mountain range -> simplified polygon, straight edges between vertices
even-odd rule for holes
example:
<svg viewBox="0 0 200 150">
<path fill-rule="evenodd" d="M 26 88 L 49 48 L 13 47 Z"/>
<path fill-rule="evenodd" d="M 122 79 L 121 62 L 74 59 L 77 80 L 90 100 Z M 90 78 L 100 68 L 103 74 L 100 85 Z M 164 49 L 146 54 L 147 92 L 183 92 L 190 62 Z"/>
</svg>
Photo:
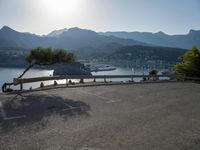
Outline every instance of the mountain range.
<svg viewBox="0 0 200 150">
<path fill-rule="evenodd" d="M 4 26 L 0 31 L 0 47 L 20 47 L 28 49 L 40 46 L 42 47 L 63 48 L 73 51 L 74 50 L 80 50 L 89 49 L 87 50 L 93 49 L 91 50 L 105 51 L 109 50 L 113 48 L 130 45 L 150 45 L 148 44 L 131 39 L 125 39 L 112 36 L 107 36 L 101 35 L 93 31 L 77 28 L 73 28 L 54 31 L 49 34 L 45 36 L 41 36 L 33 34 L 19 32 L 12 29 L 10 27 Z"/>
<path fill-rule="evenodd" d="M 190 30 L 189 34 L 181 35 L 169 35 L 162 32 L 155 33 L 145 32 L 102 32 L 98 33 L 94 31 L 90 30 L 82 29 L 76 27 L 74 28 L 57 30 L 53 31 L 47 35 L 41 36 L 34 34 L 28 33 L 24 33 L 16 31 L 7 26 L 5 26 L 0 29 L 0 47 L 19 47 L 28 49 L 40 46 L 44 47 L 63 48 L 70 50 L 83 51 L 99 51 L 104 52 L 111 51 L 118 48 L 125 46 L 132 46 L 136 45 L 149 46 L 155 46 L 172 47 L 188 49 L 194 46 L 200 47 L 200 31 L 194 30 Z"/>
<path fill-rule="evenodd" d="M 66 49 L 75 53 L 78 59 L 95 60 L 109 64 L 110 63 L 114 65 L 123 65 L 127 66 L 127 64 L 139 66 L 146 66 L 150 67 L 150 63 L 153 66 L 157 65 L 156 61 L 163 66 L 167 65 L 171 66 L 179 60 L 177 58 L 194 45 L 200 47 L 200 43 L 199 39 L 200 35 L 200 31 L 191 30 L 188 34 L 184 35 L 168 35 L 162 32 L 155 33 L 131 32 L 112 32 L 98 33 L 94 31 L 90 30 L 82 29 L 76 27 L 67 29 L 56 30 L 46 35 L 41 36 L 35 34 L 18 32 L 9 27 L 5 26 L 0 29 L 0 66 L 21 67 L 25 66 L 24 56 L 25 57 L 30 49 L 40 46 L 43 47 L 62 48 Z"/>
<path fill-rule="evenodd" d="M 143 41 L 141 42 L 148 43 L 154 45 L 166 47 L 172 47 L 189 49 L 193 46 L 195 46 L 200 47 L 200 30 L 190 30 L 188 34 L 176 35 L 169 35 L 161 31 L 156 33 L 146 32 L 102 32 L 98 34 L 109 36 L 114 36 L 120 38 L 129 39 L 133 39 L 139 41 Z"/>
</svg>

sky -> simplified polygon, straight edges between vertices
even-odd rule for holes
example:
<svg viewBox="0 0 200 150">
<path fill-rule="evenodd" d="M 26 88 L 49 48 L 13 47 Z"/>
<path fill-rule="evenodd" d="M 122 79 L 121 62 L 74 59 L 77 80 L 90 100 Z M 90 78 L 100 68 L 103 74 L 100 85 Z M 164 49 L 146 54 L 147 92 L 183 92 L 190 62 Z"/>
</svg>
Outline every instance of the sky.
<svg viewBox="0 0 200 150">
<path fill-rule="evenodd" d="M 113 31 L 126 31 L 155 32 L 162 31 L 168 34 L 183 34 L 188 33 L 190 29 L 200 30 L 200 0 L 0 0 L 0 28 L 5 25 L 21 32 L 29 32 L 41 35 L 46 34 L 57 29 L 76 27 L 93 30 L 98 32 Z"/>
</svg>

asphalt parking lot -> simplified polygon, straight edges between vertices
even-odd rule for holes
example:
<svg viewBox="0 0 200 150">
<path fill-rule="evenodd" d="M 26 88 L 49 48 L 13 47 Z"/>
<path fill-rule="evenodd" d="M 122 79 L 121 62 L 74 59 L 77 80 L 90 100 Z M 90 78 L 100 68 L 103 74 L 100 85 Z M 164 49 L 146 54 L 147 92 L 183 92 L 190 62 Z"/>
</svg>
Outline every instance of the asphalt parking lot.
<svg viewBox="0 0 200 150">
<path fill-rule="evenodd" d="M 192 83 L 152 83 L 150 84 L 120 85 L 107 86 L 89 87 L 65 88 L 10 95 L 0 95 L 0 150 L 92 150 L 200 150 L 200 84 Z"/>
</svg>

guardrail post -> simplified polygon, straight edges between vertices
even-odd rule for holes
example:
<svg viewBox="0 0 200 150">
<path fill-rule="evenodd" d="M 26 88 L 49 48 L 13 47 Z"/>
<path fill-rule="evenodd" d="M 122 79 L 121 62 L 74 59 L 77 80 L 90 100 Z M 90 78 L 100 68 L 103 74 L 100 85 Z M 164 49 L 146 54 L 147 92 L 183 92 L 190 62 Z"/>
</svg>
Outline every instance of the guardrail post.
<svg viewBox="0 0 200 150">
<path fill-rule="evenodd" d="M 144 76 L 144 72 L 142 76 L 143 81 L 146 81 L 146 77 Z"/>
<path fill-rule="evenodd" d="M 20 84 L 20 89 L 22 92 L 23 88 L 23 81 L 21 81 Z"/>
<path fill-rule="evenodd" d="M 57 86 L 58 85 L 57 81 L 54 80 L 54 86 Z"/>
<path fill-rule="evenodd" d="M 131 78 L 132 83 L 134 80 L 133 79 L 133 75 Z"/>
<path fill-rule="evenodd" d="M 43 88 L 44 87 L 44 83 L 42 82 L 41 81 L 40 88 Z"/>
<path fill-rule="evenodd" d="M 82 77 L 80 80 L 80 83 L 84 84 L 82 83 L 84 83 L 84 79 Z"/>
<path fill-rule="evenodd" d="M 66 85 L 68 88 L 68 79 L 66 77 Z"/>
<path fill-rule="evenodd" d="M 106 84 L 106 76 L 104 76 L 104 81 Z"/>
</svg>

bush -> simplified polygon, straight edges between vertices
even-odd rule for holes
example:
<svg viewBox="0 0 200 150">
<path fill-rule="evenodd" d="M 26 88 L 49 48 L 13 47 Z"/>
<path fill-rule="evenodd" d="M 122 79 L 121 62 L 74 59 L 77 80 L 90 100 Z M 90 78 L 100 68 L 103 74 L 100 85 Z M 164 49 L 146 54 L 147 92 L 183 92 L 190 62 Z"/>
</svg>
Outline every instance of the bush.
<svg viewBox="0 0 200 150">
<path fill-rule="evenodd" d="M 180 75 L 192 77 L 200 77 L 200 51 L 195 47 L 194 46 L 191 50 L 187 51 L 184 55 L 179 58 L 181 61 L 181 63 L 174 66 L 172 69 L 177 75 Z"/>
<path fill-rule="evenodd" d="M 156 70 L 151 70 L 149 73 L 149 75 L 157 75 L 158 71 Z"/>
</svg>

